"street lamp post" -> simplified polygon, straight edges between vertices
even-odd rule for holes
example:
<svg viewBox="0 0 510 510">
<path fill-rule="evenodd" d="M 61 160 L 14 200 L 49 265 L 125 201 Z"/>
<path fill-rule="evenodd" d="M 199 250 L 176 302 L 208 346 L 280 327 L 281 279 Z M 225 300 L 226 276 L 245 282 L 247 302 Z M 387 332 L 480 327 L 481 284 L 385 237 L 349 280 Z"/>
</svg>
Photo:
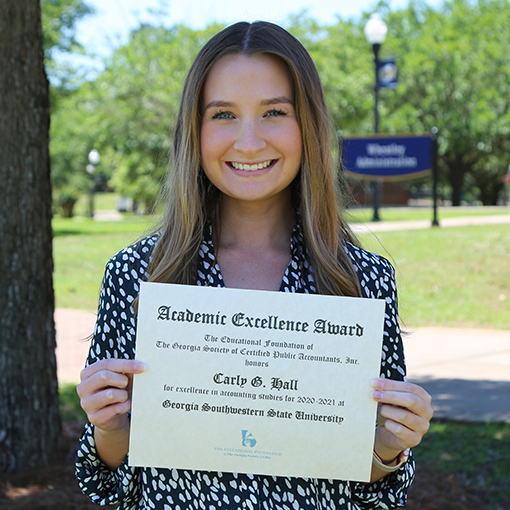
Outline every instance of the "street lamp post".
<svg viewBox="0 0 510 510">
<path fill-rule="evenodd" d="M 89 203 L 89 211 L 88 215 L 90 218 L 94 218 L 94 202 L 95 180 L 95 171 L 96 167 L 100 160 L 100 153 L 95 149 L 93 149 L 89 152 L 88 157 L 89 163 L 86 167 L 86 171 L 91 175 L 92 181 Z"/>
<path fill-rule="evenodd" d="M 505 174 L 504 179 L 504 190 L 506 196 L 507 188 L 508 190 L 508 196 L 504 197 L 504 201 L 505 205 L 506 203 L 510 204 L 510 165 L 509 163 L 507 174 Z"/>
<path fill-rule="evenodd" d="M 374 90 L 375 94 L 374 111 L 374 131 L 377 135 L 379 131 L 379 114 L 378 110 L 379 94 L 379 80 L 378 76 L 379 62 L 379 50 L 387 35 L 387 26 L 378 13 L 373 13 L 365 26 L 364 30 L 367 41 L 372 44 L 374 56 L 375 70 L 375 77 Z M 373 205 L 373 221 L 380 221 L 379 212 L 381 189 L 381 181 L 372 181 Z"/>
</svg>

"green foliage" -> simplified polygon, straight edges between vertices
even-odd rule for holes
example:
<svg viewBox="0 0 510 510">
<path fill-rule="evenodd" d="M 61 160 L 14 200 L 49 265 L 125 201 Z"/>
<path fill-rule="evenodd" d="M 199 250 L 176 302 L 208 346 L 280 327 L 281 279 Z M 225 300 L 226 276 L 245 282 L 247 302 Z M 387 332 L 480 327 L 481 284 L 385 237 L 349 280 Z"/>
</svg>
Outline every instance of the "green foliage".
<svg viewBox="0 0 510 510">
<path fill-rule="evenodd" d="M 85 170 L 88 163 L 88 154 L 94 146 L 96 126 L 90 115 L 90 109 L 85 99 L 87 86 L 86 85 L 79 91 L 68 95 L 59 101 L 59 106 L 53 113 L 50 131 L 51 171 L 53 190 L 53 200 L 55 209 L 63 214 L 67 207 L 73 207 L 80 195 L 89 191 L 92 185 L 92 180 Z M 97 167 L 98 173 L 105 166 L 101 161 Z"/>
<path fill-rule="evenodd" d="M 332 26 L 322 27 L 312 20 L 303 17 L 305 13 L 290 18 L 289 31 L 303 43 L 311 55 L 319 72 L 325 93 L 326 99 L 335 129 L 340 129 L 346 134 L 372 133 L 373 127 L 373 107 L 374 103 L 373 92 L 373 62 L 371 57 L 372 53 L 366 42 L 363 30 L 364 22 L 349 20 L 345 21 L 340 19 Z"/>
<path fill-rule="evenodd" d="M 389 28 L 388 37 L 381 49 L 381 58 L 396 54 L 399 68 L 399 85 L 395 91 L 382 89 L 380 93 L 380 131 L 386 133 L 429 132 L 433 126 L 440 129 L 440 167 L 443 180 L 451 187 L 453 204 L 459 205 L 464 190 L 469 186 L 477 189 L 484 204 L 495 204 L 502 189 L 502 179 L 508 165 L 507 157 L 510 140 L 510 106 L 508 85 L 510 81 L 510 55 L 507 50 L 507 42 L 510 38 L 510 5 L 508 0 L 448 0 L 437 10 L 420 1 L 411 1 L 406 8 L 393 11 L 383 1 L 377 5 Z M 372 54 L 362 31 L 369 15 L 363 15 L 359 20 L 341 20 L 329 27 L 322 27 L 303 17 L 305 13 L 291 18 L 290 30 L 309 48 L 319 70 L 335 126 L 347 134 L 369 134 L 373 132 L 374 83 Z"/>
<path fill-rule="evenodd" d="M 41 0 L 42 21 L 43 29 L 43 41 L 45 52 L 50 53 L 55 49 L 67 52 L 79 51 L 83 49 L 76 39 L 75 28 L 77 21 L 85 16 L 94 13 L 93 9 L 82 0 Z"/>
<path fill-rule="evenodd" d="M 79 20 L 94 13 L 93 9 L 82 0 L 41 0 L 41 5 L 43 36 L 43 42 L 45 54 L 45 65 L 53 86 L 50 91 L 53 106 L 58 101 L 61 95 L 66 95 L 71 85 L 75 84 L 78 76 L 77 70 L 68 64 L 58 61 L 54 58 L 56 52 L 63 54 L 84 54 L 84 49 L 76 39 L 76 25 Z"/>
<path fill-rule="evenodd" d="M 146 205 L 146 210 L 151 211 L 165 170 L 170 144 L 170 133 L 176 118 L 184 78 L 198 49 L 222 27 L 213 26 L 203 31 L 195 31 L 180 25 L 169 29 L 159 26 L 143 25 L 131 33 L 129 43 L 115 51 L 105 64 L 105 71 L 93 82 L 84 84 L 62 109 L 62 125 L 55 126 L 54 135 L 55 143 L 72 151 L 75 168 L 86 168 L 86 155 L 93 146 L 101 153 L 101 162 L 98 168 L 116 191 Z M 73 146 L 69 145 L 72 138 L 79 143 Z"/>
<path fill-rule="evenodd" d="M 69 65 L 55 60 L 54 56 L 55 52 L 74 54 L 81 54 L 85 51 L 76 39 L 76 24 L 82 18 L 93 13 L 93 9 L 82 0 L 42 0 L 41 4 L 45 59 L 45 65 L 51 81 L 50 91 L 52 115 L 50 133 L 51 172 L 54 209 L 65 216 L 72 216 L 74 206 L 80 195 L 90 187 L 90 180 L 85 172 L 87 152 L 83 153 L 81 151 L 92 145 L 89 137 L 83 137 L 82 117 L 77 106 L 76 89 L 83 80 L 77 71 Z"/>
<path fill-rule="evenodd" d="M 475 166 L 474 171 L 467 177 L 479 191 L 481 202 L 485 205 L 496 203 L 498 197 L 504 194 L 504 188 L 503 177 L 505 173 L 506 163 L 509 161 L 506 156 L 510 153 L 510 135 L 495 136 L 492 140 L 492 145 L 481 143 L 478 144 L 478 150 L 484 153 L 484 157 Z"/>
<path fill-rule="evenodd" d="M 452 200 L 457 205 L 466 191 L 476 192 L 484 204 L 494 203 L 501 193 L 503 175 L 506 171 L 510 140 L 510 106 L 508 86 L 510 82 L 510 53 L 506 50 L 510 36 L 510 3 L 506 0 L 448 0 L 436 9 L 419 0 L 413 0 L 404 8 L 392 11 L 385 1 L 376 5 L 389 27 L 388 37 L 381 49 L 381 58 L 396 54 L 400 77 L 397 90 L 380 90 L 380 131 L 388 133 L 410 132 L 423 133 L 437 125 L 440 132 L 440 168 L 443 182 L 452 190 Z M 104 71 L 93 81 L 61 89 L 55 104 L 52 132 L 52 160 L 57 201 L 71 189 L 83 193 L 90 187 L 90 179 L 84 172 L 88 152 L 94 146 L 102 156 L 98 171 L 116 191 L 141 203 L 150 211 L 166 167 L 182 87 L 186 72 L 198 50 L 222 26 L 212 25 L 203 30 L 193 30 L 184 26 L 141 25 L 131 33 L 129 41 L 104 61 Z M 288 19 L 288 29 L 305 44 L 317 64 L 335 127 L 347 134 L 368 134 L 373 132 L 374 73 L 372 52 L 364 37 L 363 29 L 369 13 L 355 19 L 341 19 L 329 26 L 322 26 L 304 11 Z M 68 0 L 64 3 L 45 0 L 48 12 L 58 4 L 69 7 L 76 17 L 60 15 L 54 26 L 65 33 L 73 27 L 72 20 L 89 12 L 81 0 Z M 62 37 L 58 46 L 48 35 L 48 46 L 76 50 L 72 37 Z"/>
<path fill-rule="evenodd" d="M 408 8 L 388 15 L 387 22 L 391 28 L 387 43 L 383 47 L 386 52 L 391 51 L 398 55 L 401 80 L 396 94 L 386 97 L 385 102 L 388 112 L 383 115 L 385 129 L 392 131 L 428 132 L 434 125 L 440 130 L 440 167 L 452 189 L 452 200 L 455 206 L 459 204 L 465 187 L 465 177 L 479 172 L 487 174 L 486 167 L 493 166 L 492 181 L 500 185 L 507 164 L 504 150 L 492 153 L 492 163 L 488 162 L 486 147 L 495 147 L 510 139 L 508 87 L 510 80 L 510 56 L 506 48 L 510 35 L 510 5 L 507 0 L 448 0 L 438 11 L 419 3 L 411 3 Z M 494 203 L 497 194 L 489 202 Z"/>
</svg>

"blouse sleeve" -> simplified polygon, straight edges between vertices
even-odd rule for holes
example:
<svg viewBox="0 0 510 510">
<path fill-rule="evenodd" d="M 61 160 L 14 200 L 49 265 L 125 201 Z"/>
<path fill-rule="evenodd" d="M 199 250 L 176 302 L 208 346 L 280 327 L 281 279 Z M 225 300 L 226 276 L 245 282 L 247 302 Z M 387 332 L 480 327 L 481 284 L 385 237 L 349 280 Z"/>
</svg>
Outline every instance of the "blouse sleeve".
<svg viewBox="0 0 510 510">
<path fill-rule="evenodd" d="M 94 425 L 87 423 L 82 434 L 76 458 L 76 474 L 81 491 L 94 503 L 101 506 L 122 503 L 121 508 L 129 508 L 129 504 L 135 504 L 141 498 L 141 468 L 128 467 L 126 458 L 117 470 L 113 471 L 100 460 L 95 447 L 94 434 Z"/>
<path fill-rule="evenodd" d="M 144 277 L 147 266 L 146 261 L 134 247 L 128 247 L 110 260 L 107 265 L 100 293 L 97 320 L 87 360 L 87 366 L 102 359 L 113 358 L 134 359 L 135 349 L 135 334 L 136 328 L 135 317 L 131 305 L 139 290 L 139 283 Z M 130 508 L 129 504 L 139 500 L 141 469 L 127 466 L 127 457 L 117 470 L 113 471 L 100 460 L 96 450 L 94 438 L 94 426 L 87 422 L 81 437 L 76 457 L 76 476 L 82 492 L 98 505 L 105 505 L 123 502 L 121 508 Z"/>
<path fill-rule="evenodd" d="M 401 381 L 405 380 L 406 371 L 402 339 L 398 316 L 398 300 L 394 268 L 385 258 L 366 252 L 360 249 L 351 254 L 360 282 L 363 296 L 369 298 L 384 299 L 386 303 L 383 344 L 381 361 L 380 376 L 390 379 Z M 391 509 L 404 507 L 407 501 L 407 491 L 415 477 L 415 462 L 411 453 L 407 463 L 396 471 L 371 484 L 352 482 L 351 486 L 354 499 L 361 509 Z"/>
</svg>

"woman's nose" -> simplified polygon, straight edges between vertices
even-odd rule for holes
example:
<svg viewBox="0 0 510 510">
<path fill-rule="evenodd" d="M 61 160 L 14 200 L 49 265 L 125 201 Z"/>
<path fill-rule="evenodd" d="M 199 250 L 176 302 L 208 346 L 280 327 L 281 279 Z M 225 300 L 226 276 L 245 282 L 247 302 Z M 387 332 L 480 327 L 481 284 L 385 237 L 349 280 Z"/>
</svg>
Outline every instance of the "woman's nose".
<svg viewBox="0 0 510 510">
<path fill-rule="evenodd" d="M 254 120 L 244 120 L 239 127 L 234 145 L 234 148 L 239 151 L 248 154 L 255 154 L 265 148 L 266 142 L 261 129 Z"/>
</svg>

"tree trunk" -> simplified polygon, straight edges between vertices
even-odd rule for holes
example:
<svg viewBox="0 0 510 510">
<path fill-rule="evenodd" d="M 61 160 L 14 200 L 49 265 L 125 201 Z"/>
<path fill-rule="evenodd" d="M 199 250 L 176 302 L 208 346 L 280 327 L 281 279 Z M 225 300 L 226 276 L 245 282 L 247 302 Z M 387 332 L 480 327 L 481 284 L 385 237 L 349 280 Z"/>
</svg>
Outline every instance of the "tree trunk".
<svg viewBox="0 0 510 510">
<path fill-rule="evenodd" d="M 452 206 L 460 206 L 463 194 L 464 180 L 467 171 L 465 167 L 455 161 L 446 161 L 445 163 L 448 169 L 448 180 L 451 187 L 451 198 Z"/>
<path fill-rule="evenodd" d="M 40 4 L 39 0 L 3 0 L 0 21 L 0 236 L 1 244 L 0 277 L 0 472 L 21 471 L 29 467 L 49 463 L 55 453 L 60 430 L 55 350 L 54 308 L 51 215 L 51 197 L 49 151 L 49 90 L 44 65 Z"/>
<path fill-rule="evenodd" d="M 485 206 L 497 205 L 500 196 L 503 189 L 503 183 L 488 182 L 485 186 L 479 186 L 480 197 L 481 203 Z"/>
</svg>

